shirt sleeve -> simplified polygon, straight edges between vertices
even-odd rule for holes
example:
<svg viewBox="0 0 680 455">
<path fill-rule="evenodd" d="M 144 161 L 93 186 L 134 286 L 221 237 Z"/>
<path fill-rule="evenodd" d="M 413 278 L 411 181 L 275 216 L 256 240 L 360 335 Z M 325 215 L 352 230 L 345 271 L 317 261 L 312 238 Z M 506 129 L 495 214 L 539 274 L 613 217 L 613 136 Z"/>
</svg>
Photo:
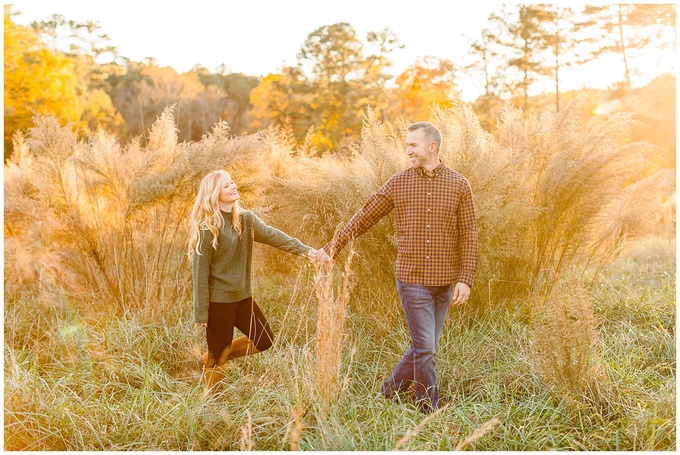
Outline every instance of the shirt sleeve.
<svg viewBox="0 0 680 455">
<path fill-rule="evenodd" d="M 478 233 L 471 187 L 468 181 L 464 180 L 461 200 L 458 209 L 458 233 L 461 263 L 461 272 L 459 282 L 462 282 L 472 287 L 478 264 Z"/>
<path fill-rule="evenodd" d="M 299 255 L 304 255 L 312 248 L 302 243 L 299 239 L 294 238 L 279 230 L 268 225 L 253 213 L 251 213 L 253 221 L 254 241 L 272 246 L 286 252 Z"/>
<path fill-rule="evenodd" d="M 324 251 L 333 258 L 353 239 L 362 234 L 368 230 L 381 219 L 393 210 L 394 204 L 392 196 L 393 178 L 385 183 L 378 191 L 378 192 L 369 198 L 362 208 L 354 214 L 345 227 L 338 231 L 333 239 L 323 247 Z"/>
<path fill-rule="evenodd" d="M 213 235 L 209 229 L 200 230 L 199 245 L 199 250 L 201 254 L 194 252 L 193 259 L 192 268 L 194 295 L 193 303 L 194 307 L 195 323 L 208 323 L 209 293 L 209 284 L 210 268 L 213 256 L 214 249 L 212 245 Z"/>
</svg>

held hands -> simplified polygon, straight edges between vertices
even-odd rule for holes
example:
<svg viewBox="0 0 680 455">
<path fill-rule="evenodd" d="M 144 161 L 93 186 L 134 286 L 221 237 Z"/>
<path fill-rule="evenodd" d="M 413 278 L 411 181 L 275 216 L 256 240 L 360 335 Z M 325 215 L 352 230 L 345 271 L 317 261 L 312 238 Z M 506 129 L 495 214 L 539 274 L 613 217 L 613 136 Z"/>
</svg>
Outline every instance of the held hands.
<svg viewBox="0 0 680 455">
<path fill-rule="evenodd" d="M 455 287 L 452 304 L 457 306 L 467 302 L 470 295 L 470 288 L 466 283 L 458 282 Z"/>
<path fill-rule="evenodd" d="M 311 249 L 306 255 L 315 265 L 319 265 L 323 263 L 328 262 L 332 260 L 328 254 L 322 249 L 314 250 L 316 249 Z"/>
</svg>

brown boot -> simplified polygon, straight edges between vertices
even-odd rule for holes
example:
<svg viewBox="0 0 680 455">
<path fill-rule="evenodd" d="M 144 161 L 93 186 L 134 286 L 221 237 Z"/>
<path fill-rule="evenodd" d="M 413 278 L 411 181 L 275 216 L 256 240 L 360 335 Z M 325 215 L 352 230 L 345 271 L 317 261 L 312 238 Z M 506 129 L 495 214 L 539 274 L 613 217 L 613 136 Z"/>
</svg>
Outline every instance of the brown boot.
<svg viewBox="0 0 680 455">
<path fill-rule="evenodd" d="M 205 363 L 203 367 L 204 394 L 207 395 L 223 390 L 223 385 L 222 380 L 224 377 L 223 369 L 217 366 L 217 359 L 209 352 L 203 356 Z"/>
<path fill-rule="evenodd" d="M 224 388 L 222 381 L 224 378 L 224 373 L 221 367 L 215 367 L 209 368 L 205 367 L 203 372 L 204 390 L 205 395 L 219 392 L 223 390 Z"/>
<path fill-rule="evenodd" d="M 197 359 L 197 363 L 199 367 L 202 367 L 206 365 L 208 360 L 208 352 L 205 352 L 202 356 Z"/>
<path fill-rule="evenodd" d="M 230 352 L 226 360 L 231 360 L 240 357 L 253 354 L 260 352 L 255 346 L 253 342 L 246 336 L 242 336 L 232 341 Z"/>
<path fill-rule="evenodd" d="M 232 348 L 231 346 L 227 346 L 223 351 L 220 356 L 217 360 L 216 362 L 217 366 L 222 367 L 223 369 L 228 359 L 229 361 L 229 356 L 231 352 Z"/>
</svg>

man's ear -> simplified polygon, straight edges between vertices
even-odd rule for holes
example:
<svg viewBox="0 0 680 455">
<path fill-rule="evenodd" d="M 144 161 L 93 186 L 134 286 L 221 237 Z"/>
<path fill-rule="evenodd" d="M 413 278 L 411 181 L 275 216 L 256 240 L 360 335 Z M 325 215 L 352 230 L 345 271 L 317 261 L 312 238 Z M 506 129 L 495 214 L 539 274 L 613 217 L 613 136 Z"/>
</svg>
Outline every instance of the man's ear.
<svg viewBox="0 0 680 455">
<path fill-rule="evenodd" d="M 436 143 L 433 141 L 434 142 L 430 142 L 429 147 L 429 152 L 432 153 L 436 153 L 437 147 Z"/>
</svg>

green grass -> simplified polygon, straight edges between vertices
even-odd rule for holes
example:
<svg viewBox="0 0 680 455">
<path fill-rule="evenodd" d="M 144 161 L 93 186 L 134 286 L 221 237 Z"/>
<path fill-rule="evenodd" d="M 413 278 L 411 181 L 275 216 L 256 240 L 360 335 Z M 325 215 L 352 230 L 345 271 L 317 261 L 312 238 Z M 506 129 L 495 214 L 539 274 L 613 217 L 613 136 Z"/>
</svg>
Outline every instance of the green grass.
<svg viewBox="0 0 680 455">
<path fill-rule="evenodd" d="M 389 451 L 424 419 L 407 393 L 398 400 L 387 400 L 379 395 L 380 386 L 409 344 L 397 293 L 364 292 L 351 301 L 347 316 L 338 401 L 327 407 L 320 405 L 314 385 L 316 302 L 310 291 L 312 271 L 305 269 L 296 277 L 261 273 L 255 294 L 277 335 L 274 347 L 265 353 L 232 362 L 228 365 L 223 393 L 204 399 L 195 360 L 205 345 L 203 331 L 192 322 L 191 302 L 166 303 L 164 311 L 119 315 L 105 306 L 76 304 L 63 297 L 5 300 L 4 355 L 5 450 L 239 450 L 250 443 L 255 450 L 289 450 L 290 428 L 297 405 L 303 410 L 300 449 L 305 450 Z M 452 308 L 441 341 L 438 357 L 441 401 L 448 408 L 409 437 L 402 450 L 451 450 L 485 423 L 498 418 L 499 424 L 465 447 L 469 450 L 676 450 L 675 256 L 673 246 L 649 240 L 634 247 L 587 284 L 596 305 L 601 375 L 594 383 L 599 388 L 581 396 L 548 388 L 531 365 L 530 330 L 524 302 L 502 302 L 478 313 Z"/>
</svg>

